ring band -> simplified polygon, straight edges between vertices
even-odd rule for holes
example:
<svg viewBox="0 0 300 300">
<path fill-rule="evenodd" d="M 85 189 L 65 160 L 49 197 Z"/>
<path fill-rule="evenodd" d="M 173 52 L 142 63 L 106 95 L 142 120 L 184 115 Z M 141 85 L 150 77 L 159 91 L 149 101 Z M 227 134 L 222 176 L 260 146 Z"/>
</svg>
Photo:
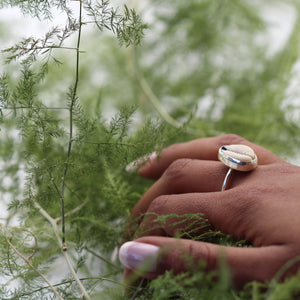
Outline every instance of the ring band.
<svg viewBox="0 0 300 300">
<path fill-rule="evenodd" d="M 245 145 L 225 145 L 220 147 L 218 153 L 218 159 L 227 166 L 230 167 L 225 177 L 222 187 L 221 191 L 225 191 L 230 181 L 232 170 L 243 171 L 243 172 L 247 171 L 251 171 L 257 167 L 257 157 L 253 149 Z"/>
</svg>

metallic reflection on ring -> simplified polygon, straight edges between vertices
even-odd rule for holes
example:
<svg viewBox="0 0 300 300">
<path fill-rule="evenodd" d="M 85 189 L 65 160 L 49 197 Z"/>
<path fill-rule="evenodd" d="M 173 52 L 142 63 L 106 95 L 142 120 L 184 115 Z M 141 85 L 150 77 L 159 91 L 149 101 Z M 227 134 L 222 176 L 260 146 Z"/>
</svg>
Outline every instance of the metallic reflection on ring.
<svg viewBox="0 0 300 300">
<path fill-rule="evenodd" d="M 230 168 L 229 169 L 225 177 L 222 187 L 221 191 L 226 190 L 233 170 L 241 171 L 245 172 L 246 171 L 251 171 L 257 167 L 257 157 L 253 149 L 248 146 L 244 145 L 225 145 L 220 147 L 218 153 L 218 159 Z"/>
</svg>

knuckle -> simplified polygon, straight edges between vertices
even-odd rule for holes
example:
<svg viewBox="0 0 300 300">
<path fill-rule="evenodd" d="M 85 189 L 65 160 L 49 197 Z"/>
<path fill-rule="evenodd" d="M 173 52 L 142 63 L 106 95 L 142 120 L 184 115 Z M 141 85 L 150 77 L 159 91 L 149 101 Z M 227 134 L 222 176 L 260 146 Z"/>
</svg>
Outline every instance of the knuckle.
<svg viewBox="0 0 300 300">
<path fill-rule="evenodd" d="M 253 211 L 254 212 L 257 211 L 260 201 L 261 196 L 264 193 L 260 187 L 247 187 L 247 189 L 243 190 L 242 188 L 241 192 L 241 196 L 236 201 L 232 201 L 231 204 L 231 209 L 235 210 L 235 215 L 243 217 L 251 215 Z"/>
<path fill-rule="evenodd" d="M 172 152 L 177 150 L 178 148 L 179 146 L 180 148 L 181 143 L 177 143 L 173 144 L 169 146 L 164 150 L 167 150 L 168 152 Z"/>
<path fill-rule="evenodd" d="M 165 235 L 167 228 L 166 218 L 163 217 L 168 214 L 168 205 L 169 197 L 167 196 L 159 196 L 152 201 L 145 215 L 143 222 L 140 227 L 143 236 L 144 235 L 155 235 L 159 236 L 161 235 Z"/>
<path fill-rule="evenodd" d="M 203 243 L 202 246 L 202 251 L 201 256 L 204 258 L 207 268 L 211 270 L 216 268 L 216 256 L 213 252 L 211 248 L 208 244 Z"/>
<path fill-rule="evenodd" d="M 249 208 L 250 209 L 254 209 L 256 210 L 260 208 L 258 206 L 262 204 L 264 202 L 262 196 L 263 194 L 264 196 L 264 197 L 269 194 L 273 187 L 269 186 L 266 186 L 255 185 L 247 187 L 246 186 L 244 193 L 244 197 L 245 206 Z"/>
<path fill-rule="evenodd" d="M 166 170 L 164 174 L 165 179 L 166 179 L 172 183 L 181 181 L 186 175 L 192 161 L 191 159 L 178 159 L 171 163 L 171 164 Z"/>
<path fill-rule="evenodd" d="M 232 218 L 227 218 L 226 225 L 230 232 L 234 232 L 238 238 L 244 238 L 249 228 L 252 228 L 256 221 L 257 216 L 259 211 L 262 211 L 263 202 L 260 195 L 264 195 L 261 188 L 256 187 L 250 187 L 246 189 L 240 189 L 240 192 L 231 198 L 226 202 L 226 213 Z"/>
<path fill-rule="evenodd" d="M 205 243 L 201 243 L 201 244 L 200 248 L 199 245 L 194 243 L 190 243 L 187 248 L 187 251 L 195 261 L 196 262 L 204 262 L 206 267 L 210 270 L 214 269 L 216 266 L 216 256 L 209 245 Z"/>
<path fill-rule="evenodd" d="M 165 195 L 160 195 L 162 196 L 159 196 L 152 201 L 149 207 L 147 212 L 150 213 L 159 215 L 163 215 L 167 208 L 169 200 L 169 196 Z"/>
<path fill-rule="evenodd" d="M 231 134 L 226 134 L 219 137 L 220 139 L 221 144 L 239 144 L 245 142 L 245 139 L 240 136 L 239 135 L 230 133 Z"/>
<path fill-rule="evenodd" d="M 171 154 L 173 153 L 177 153 L 181 150 L 180 149 L 184 143 L 176 143 L 174 144 L 173 144 L 169 146 L 164 149 L 163 150 L 161 153 L 162 156 L 166 155 L 166 156 Z"/>
</svg>

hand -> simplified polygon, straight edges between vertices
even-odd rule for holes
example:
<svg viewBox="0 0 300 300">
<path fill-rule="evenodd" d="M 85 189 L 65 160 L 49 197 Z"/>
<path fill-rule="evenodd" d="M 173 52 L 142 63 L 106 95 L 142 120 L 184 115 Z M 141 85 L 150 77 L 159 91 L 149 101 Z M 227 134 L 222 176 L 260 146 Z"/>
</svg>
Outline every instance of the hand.
<svg viewBox="0 0 300 300">
<path fill-rule="evenodd" d="M 134 217 L 139 217 L 144 214 L 155 215 L 202 213 L 208 221 L 214 228 L 239 239 L 245 239 L 254 246 L 250 248 L 223 246 L 215 244 L 184 239 L 175 239 L 176 227 L 169 223 L 164 224 L 159 228 L 152 230 L 153 218 L 144 217 L 141 222 L 140 227 L 149 231 L 149 235 L 138 238 L 133 242 L 124 243 L 120 251 L 120 258 L 126 268 L 125 274 L 131 273 L 130 269 L 137 269 L 146 259 L 149 263 L 145 268 L 144 277 L 152 279 L 161 274 L 166 270 L 173 270 L 175 274 L 189 270 L 184 255 L 189 254 L 195 262 L 205 261 L 209 271 L 217 268 L 220 253 L 224 255 L 231 272 L 233 280 L 238 286 L 254 280 L 263 281 L 271 279 L 280 269 L 287 262 L 300 254 L 300 168 L 286 162 L 271 152 L 236 135 L 226 135 L 221 137 L 198 139 L 190 142 L 173 145 L 163 150 L 158 159 L 153 158 L 138 170 L 141 176 L 157 180 L 134 207 L 132 213 Z M 221 192 L 221 187 L 228 168 L 217 159 L 218 150 L 221 145 L 242 144 L 250 146 L 255 152 L 258 158 L 258 166 L 255 170 L 248 172 L 233 172 L 231 182 L 227 190 Z M 295 265 L 288 271 L 293 274 L 300 265 Z"/>
</svg>

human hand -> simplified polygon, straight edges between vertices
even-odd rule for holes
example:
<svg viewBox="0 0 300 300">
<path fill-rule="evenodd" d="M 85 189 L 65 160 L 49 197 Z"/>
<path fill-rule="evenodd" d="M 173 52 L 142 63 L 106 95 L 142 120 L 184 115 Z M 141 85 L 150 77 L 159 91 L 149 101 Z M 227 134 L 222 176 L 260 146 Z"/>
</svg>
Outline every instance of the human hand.
<svg viewBox="0 0 300 300">
<path fill-rule="evenodd" d="M 185 258 L 187 253 L 196 263 L 202 260 L 206 262 L 208 270 L 217 269 L 220 252 L 224 257 L 231 271 L 233 282 L 239 286 L 254 280 L 263 281 L 271 279 L 284 264 L 300 254 L 300 183 L 300 168 L 286 162 L 271 152 L 236 135 L 226 135 L 221 137 L 198 139 L 190 142 L 173 145 L 163 150 L 158 160 L 153 158 L 139 169 L 139 173 L 145 178 L 158 179 L 134 207 L 131 214 L 135 217 L 139 217 L 145 214 L 139 226 L 144 232 L 148 230 L 147 236 L 139 237 L 133 242 L 125 243 L 120 250 L 120 258 L 126 268 L 124 274 L 129 274 L 131 269 L 137 269 L 146 260 L 150 263 L 145 266 L 143 277 L 153 279 L 167 270 L 172 270 L 176 274 L 189 270 Z M 152 230 L 153 218 L 148 216 L 175 214 L 182 215 L 189 213 L 202 213 L 208 221 L 214 228 L 239 239 L 247 240 L 254 246 L 250 248 L 223 246 L 215 244 L 184 239 L 176 239 L 176 227 L 169 223 L 164 224 L 159 228 Z M 253 172 L 234 172 L 228 189 L 221 192 L 221 188 L 228 168 L 217 159 L 219 146 L 232 144 L 242 144 L 250 146 L 255 152 L 258 158 L 258 167 Z M 293 274 L 300 266 L 295 264 L 288 272 Z"/>
</svg>

